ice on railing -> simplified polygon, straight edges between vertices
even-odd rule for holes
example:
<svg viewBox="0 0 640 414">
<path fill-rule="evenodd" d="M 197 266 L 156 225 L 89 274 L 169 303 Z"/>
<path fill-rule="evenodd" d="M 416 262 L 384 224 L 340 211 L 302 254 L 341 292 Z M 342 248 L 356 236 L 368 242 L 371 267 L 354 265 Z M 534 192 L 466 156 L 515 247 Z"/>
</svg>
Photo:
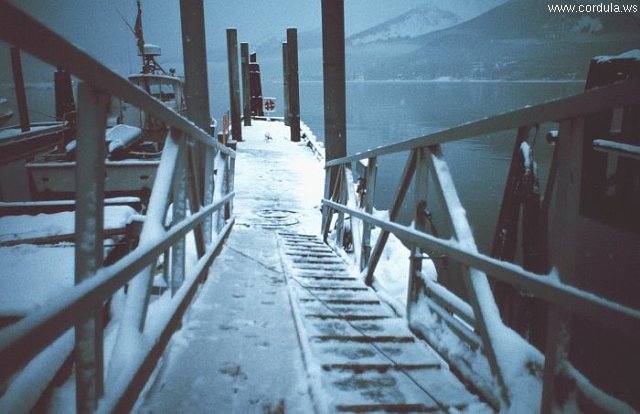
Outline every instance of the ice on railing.
<svg viewBox="0 0 640 414">
<path fill-rule="evenodd" d="M 140 358 L 140 353 L 144 346 L 142 346 L 143 337 L 139 329 L 143 326 L 147 307 L 146 299 L 153 270 L 151 266 L 141 272 L 131 280 L 121 322 L 118 331 L 118 337 L 114 349 L 114 357 L 108 369 L 109 382 L 117 383 L 119 376 L 126 374 L 126 367 L 132 366 L 136 360 Z M 165 235 L 164 222 L 174 172 L 177 164 L 179 149 L 178 143 L 172 138 L 168 137 L 165 143 L 160 164 L 157 171 L 144 226 L 141 233 L 138 248 L 143 248 L 154 243 Z"/>
</svg>

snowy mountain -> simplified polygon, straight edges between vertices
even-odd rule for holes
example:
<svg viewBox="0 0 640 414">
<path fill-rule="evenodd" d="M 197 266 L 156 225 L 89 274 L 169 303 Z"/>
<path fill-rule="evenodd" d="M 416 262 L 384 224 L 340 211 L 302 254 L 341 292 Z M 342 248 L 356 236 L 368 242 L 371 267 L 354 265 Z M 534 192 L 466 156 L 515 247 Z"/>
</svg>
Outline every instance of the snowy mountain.
<svg viewBox="0 0 640 414">
<path fill-rule="evenodd" d="M 428 6 L 414 9 L 402 15 L 376 26 L 350 37 L 346 40 L 348 45 L 355 46 L 372 43 L 376 42 L 415 38 L 431 32 L 453 26 L 461 21 L 460 17 L 452 12 L 443 10 L 435 6 Z"/>
<path fill-rule="evenodd" d="M 594 13 L 590 14 L 550 13 L 546 4 L 533 0 L 511 0 L 473 19 L 451 27 L 409 39 L 363 48 L 354 47 L 350 48 L 354 70 L 360 76 L 375 79 L 427 79 L 448 78 L 499 79 L 584 79 L 591 56 L 598 55 L 614 55 L 627 50 L 636 48 L 640 40 L 640 32 L 637 15 L 617 13 Z M 579 2 L 568 0 L 566 4 Z"/>
<path fill-rule="evenodd" d="M 503 3 L 508 0 L 449 0 L 445 1 L 439 0 L 425 0 L 425 5 L 413 9 L 399 16 L 361 32 L 351 36 L 347 40 L 347 44 L 351 46 L 364 45 L 379 42 L 385 42 L 397 40 L 413 39 L 432 32 L 450 27 L 475 17 Z"/>
</svg>

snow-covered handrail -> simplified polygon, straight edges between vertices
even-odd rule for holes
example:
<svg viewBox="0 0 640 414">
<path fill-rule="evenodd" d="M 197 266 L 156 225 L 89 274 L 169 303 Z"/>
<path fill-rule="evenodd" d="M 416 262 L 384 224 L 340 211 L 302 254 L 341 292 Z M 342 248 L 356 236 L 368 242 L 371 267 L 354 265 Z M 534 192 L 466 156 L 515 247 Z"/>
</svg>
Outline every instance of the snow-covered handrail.
<svg viewBox="0 0 640 414">
<path fill-rule="evenodd" d="M 0 331 L 0 384 L 26 383 L 17 379 L 34 375 L 22 368 L 69 329 L 75 329 L 75 357 L 76 399 L 78 412 L 126 412 L 131 408 L 132 396 L 149 375 L 163 348 L 178 325 L 185 310 L 234 223 L 233 213 L 235 152 L 162 103 L 111 70 L 7 1 L 0 0 L 0 14 L 4 23 L 0 26 L 0 39 L 12 44 L 51 65 L 64 69 L 81 80 L 78 86 L 78 136 L 76 198 L 75 286 L 16 323 Z M 105 178 L 104 128 L 109 96 L 115 96 L 139 108 L 167 125 L 168 133 L 152 191 L 139 246 L 110 267 L 102 267 L 104 243 L 103 215 Z M 123 317 L 119 320 L 118 339 L 113 349 L 108 377 L 104 369 L 103 305 L 115 292 L 129 284 Z M 166 312 L 155 315 L 151 328 L 144 327 L 150 307 L 151 286 L 158 258 L 163 255 L 167 278 L 171 277 L 171 289 L 167 291 Z M 187 266 L 185 258 L 185 237 L 191 231 L 195 240 L 198 262 L 192 267 Z M 205 156 L 202 163 L 194 163 L 189 143 L 193 141 L 201 143 Z M 11 403 L 0 397 L 0 411 L 12 412 Z M 171 205 L 172 216 L 166 220 Z M 137 341 L 132 348 L 130 340 Z"/>
<path fill-rule="evenodd" d="M 573 315 L 583 317 L 636 342 L 640 342 L 640 311 L 575 287 L 568 280 L 576 270 L 570 259 L 575 244 L 567 234 L 576 233 L 562 227 L 574 223 L 579 213 L 578 203 L 582 148 L 590 115 L 640 105 L 640 79 L 633 78 L 570 97 L 490 117 L 417 138 L 394 143 L 325 162 L 326 176 L 322 213 L 322 235 L 327 242 L 335 222 L 335 239 L 339 248 L 350 238 L 342 236 L 350 220 L 351 228 L 363 226 L 362 244 L 353 246 L 360 254 L 362 275 L 369 286 L 373 284 L 375 270 L 389 236 L 393 234 L 410 247 L 407 316 L 409 325 L 436 349 L 498 409 L 518 410 L 517 405 L 523 396 L 516 393 L 515 381 L 509 351 L 502 343 L 507 330 L 509 340 L 526 344 L 530 365 L 537 367 L 530 372 L 531 380 L 527 399 L 540 404 L 542 412 L 549 412 L 558 378 L 569 373 L 573 383 L 585 383 L 585 378 L 563 368 L 568 362 L 566 321 Z M 529 133 L 534 126 L 558 121 L 557 143 L 543 200 L 532 218 L 541 220 L 533 241 L 529 240 L 528 269 L 478 252 L 465 210 L 460 201 L 448 167 L 442 156 L 440 144 L 504 131 L 517 129 L 512 166 L 506 183 L 516 187 L 532 176 L 535 167 L 529 156 Z M 547 325 L 534 326 L 551 337 L 547 341 L 547 359 L 501 321 L 500 314 L 488 282 L 489 278 L 513 288 L 514 292 L 524 292 L 547 303 L 550 314 Z M 407 151 L 408 157 L 386 220 L 372 214 L 378 157 Z M 439 238 L 431 223 L 433 235 L 427 233 L 431 219 L 427 207 L 427 187 L 433 188 L 442 211 L 451 239 Z M 638 147 L 607 140 L 594 140 L 593 149 L 638 161 Z M 353 194 L 344 188 L 355 184 L 346 178 L 353 163 L 366 160 L 367 164 L 358 184 L 361 208 L 353 208 Z M 471 349 L 463 358 L 457 347 L 449 348 L 434 332 L 443 329 L 456 335 Z M 443 270 L 443 281 L 428 279 L 422 269 L 422 260 L 427 252 L 439 257 L 432 260 L 438 274 Z M 555 201 L 554 217 L 560 224 L 553 235 L 555 249 L 549 249 L 548 220 L 551 199 Z M 613 400 L 617 407 L 628 406 L 598 390 L 584 395 L 599 406 Z M 469 368 L 470 360 L 476 361 L 478 349 L 492 372 L 482 375 Z M 414 225 L 410 227 L 397 223 L 400 212 L 408 203 Z M 381 229 L 375 247 L 370 246 L 369 233 L 372 226 Z M 462 301 L 450 289 L 464 289 L 469 305 Z M 505 229 L 501 210 L 497 233 Z M 506 211 L 510 225 L 518 226 L 518 214 L 514 220 Z M 415 190 L 411 198 L 407 196 L 415 180 Z M 542 393 L 542 398 L 535 400 L 536 389 Z M 510 260 L 508 253 L 495 256 Z M 516 192 L 508 186 L 505 195 Z M 419 307 L 422 320 L 414 314 Z M 576 387 L 582 393 L 589 387 Z M 551 262 L 555 267 L 547 275 Z M 532 266 L 545 269 L 531 271 Z M 516 206 L 517 201 L 505 200 Z"/>
<path fill-rule="evenodd" d="M 143 110 L 155 118 L 203 143 L 235 158 L 235 151 L 221 144 L 193 123 L 169 108 L 161 102 L 102 64 L 90 55 L 45 26 L 6 0 L 0 0 L 0 13 L 3 17 L 3 22 L 0 26 L 0 39 L 1 39 L 56 67 L 67 71 L 74 76 L 90 84 L 98 86 L 103 92 L 121 99 Z"/>
<path fill-rule="evenodd" d="M 393 222 L 379 219 L 360 210 L 347 207 L 324 198 L 323 203 L 334 209 L 361 219 L 392 233 L 402 240 L 439 253 L 445 254 L 455 260 L 466 263 L 470 266 L 483 271 L 502 281 L 515 285 L 516 287 L 576 314 L 598 321 L 639 339 L 640 337 L 640 311 L 611 301 L 572 286 L 564 284 L 549 275 L 539 275 L 524 269 L 518 265 L 498 260 L 478 252 L 472 252 L 467 249 L 456 240 L 444 240 L 416 230 L 410 227 Z"/>
</svg>

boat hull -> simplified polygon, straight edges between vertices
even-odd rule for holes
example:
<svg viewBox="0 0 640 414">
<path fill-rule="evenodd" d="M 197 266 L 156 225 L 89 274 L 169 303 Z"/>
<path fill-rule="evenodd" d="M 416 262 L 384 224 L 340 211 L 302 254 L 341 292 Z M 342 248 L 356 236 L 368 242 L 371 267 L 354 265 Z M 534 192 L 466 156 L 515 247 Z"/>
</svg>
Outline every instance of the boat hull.
<svg viewBox="0 0 640 414">
<path fill-rule="evenodd" d="M 159 160 L 136 160 L 106 161 L 105 166 L 106 171 L 105 192 L 107 197 L 124 196 L 137 196 L 143 200 L 147 199 L 154 182 Z M 31 177 L 33 187 L 32 188 L 34 199 L 43 200 L 71 198 L 75 198 L 76 162 L 34 162 L 26 165 Z"/>
</svg>

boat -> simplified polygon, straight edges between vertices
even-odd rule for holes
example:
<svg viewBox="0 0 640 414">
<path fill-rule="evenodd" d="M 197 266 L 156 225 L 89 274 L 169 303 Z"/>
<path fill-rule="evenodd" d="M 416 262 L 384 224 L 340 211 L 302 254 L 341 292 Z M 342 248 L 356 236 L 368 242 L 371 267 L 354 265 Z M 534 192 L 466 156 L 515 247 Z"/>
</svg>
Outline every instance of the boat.
<svg viewBox="0 0 640 414">
<path fill-rule="evenodd" d="M 146 200 L 150 193 L 168 130 L 166 125 L 126 102 L 112 98 L 105 135 L 107 150 L 105 191 L 108 197 L 133 196 Z M 75 155 L 76 141 L 72 140 L 63 146 L 42 154 L 26 165 L 31 178 L 32 195 L 34 200 L 47 200 L 73 198 L 75 193 Z M 135 33 L 138 41 L 139 56 L 143 59 L 141 72 L 132 74 L 128 77 L 129 81 L 147 92 L 178 113 L 184 115 L 186 111 L 184 88 L 184 81 L 172 70 L 165 71 L 155 59 L 163 54 L 159 46 L 143 42 L 139 7 Z"/>
</svg>

